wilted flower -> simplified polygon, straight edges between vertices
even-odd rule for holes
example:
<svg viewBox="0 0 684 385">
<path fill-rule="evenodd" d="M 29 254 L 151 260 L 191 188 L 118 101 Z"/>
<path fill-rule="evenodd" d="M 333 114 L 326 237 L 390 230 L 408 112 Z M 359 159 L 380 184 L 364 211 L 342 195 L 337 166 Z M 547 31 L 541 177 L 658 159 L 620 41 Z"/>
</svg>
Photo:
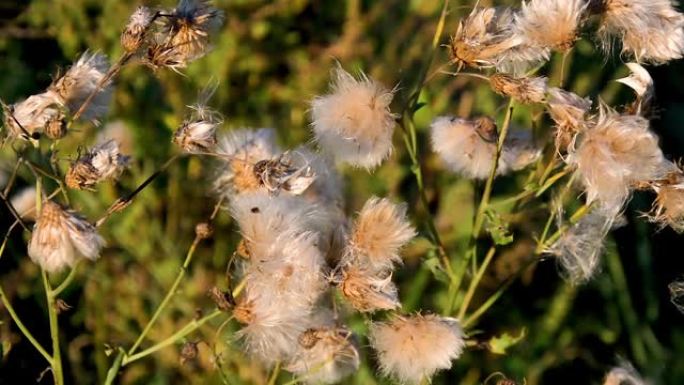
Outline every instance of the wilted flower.
<svg viewBox="0 0 684 385">
<path fill-rule="evenodd" d="M 296 153 L 286 152 L 273 159 L 261 160 L 254 165 L 254 172 L 260 184 L 267 190 L 272 193 L 277 193 L 282 190 L 297 195 L 301 194 L 315 181 L 316 176 L 311 166 L 306 163 L 306 159 Z"/>
<path fill-rule="evenodd" d="M 77 253 L 86 258 L 92 260 L 97 259 L 105 241 L 98 235 L 95 227 L 86 220 L 74 212 L 63 208 L 59 205 L 51 201 L 47 201 L 43 204 L 34 228 L 28 249 L 28 253 L 31 260 L 38 264 L 47 272 L 57 272 L 68 266 L 73 266 L 77 259 Z"/>
<path fill-rule="evenodd" d="M 299 349 L 285 369 L 298 375 L 300 379 L 307 383 L 316 384 L 324 383 L 329 384 L 336 383 L 357 370 L 360 362 L 358 352 L 353 340 L 352 332 L 343 327 L 326 325 L 307 329 L 298 337 Z"/>
<path fill-rule="evenodd" d="M 616 80 L 616 81 L 624 84 L 633 89 L 637 96 L 637 99 L 634 104 L 630 107 L 629 112 L 635 114 L 643 114 L 645 109 L 647 109 L 654 96 L 654 87 L 652 78 L 646 69 L 637 63 L 626 63 L 631 72 L 630 76 Z"/>
<path fill-rule="evenodd" d="M 371 344 L 377 353 L 381 371 L 384 375 L 393 377 L 402 382 L 416 384 L 425 378 L 430 379 L 437 371 L 451 368 L 453 360 L 457 359 L 462 353 L 465 346 L 464 335 L 460 325 L 456 319 L 431 315 L 415 315 L 413 316 L 398 316 L 387 322 L 376 322 L 371 325 L 369 337 Z"/>
<path fill-rule="evenodd" d="M 498 93 L 505 96 L 511 97 L 517 101 L 524 104 L 537 103 L 541 103 L 545 101 L 547 88 L 547 78 L 543 77 L 515 77 L 504 74 L 497 73 L 490 77 L 490 83 L 493 90 Z"/>
<path fill-rule="evenodd" d="M 684 54 L 684 16 L 676 10 L 671 0 L 603 0 L 601 10 L 601 23 L 598 33 L 604 47 L 609 50 L 615 37 L 622 40 L 622 53 L 627 53 L 640 61 L 661 64 L 670 60 L 681 58 Z"/>
<path fill-rule="evenodd" d="M 128 52 L 135 52 L 141 48 L 145 41 L 147 32 L 156 16 L 154 12 L 150 8 L 140 5 L 130 17 L 120 37 L 122 47 Z"/>
<path fill-rule="evenodd" d="M 672 165 L 672 171 L 662 180 L 656 181 L 651 184 L 653 189 L 657 194 L 652 209 L 648 215 L 649 219 L 653 222 L 660 224 L 662 227 L 669 226 L 677 232 L 684 232 L 684 173 L 680 170 L 678 166 Z"/>
<path fill-rule="evenodd" d="M 65 177 L 65 181 L 68 187 L 76 189 L 91 189 L 99 182 L 109 179 L 117 179 L 129 162 L 129 157 L 121 154 L 119 150 L 119 146 L 117 142 L 113 140 L 109 140 L 96 146 L 85 154 L 79 157 L 76 161 L 72 163 Z"/>
<path fill-rule="evenodd" d="M 333 278 L 338 285 L 343 296 L 352 307 L 358 311 L 363 312 L 373 312 L 379 310 L 392 310 L 401 307 L 398 297 L 397 288 L 391 280 L 391 273 L 379 273 L 384 275 L 380 276 L 377 272 L 373 272 L 350 265 L 342 268 L 336 277 Z"/>
<path fill-rule="evenodd" d="M 496 156 L 498 137 L 495 124 L 490 118 L 482 118 L 471 120 L 447 116 L 435 118 L 431 125 L 431 140 L 433 148 L 452 171 L 459 173 L 469 178 L 484 179 L 489 176 Z M 529 135 L 511 130 L 508 135 L 503 147 L 497 170 L 498 175 L 523 168 L 538 158 L 540 150 L 534 146 Z"/>
<path fill-rule="evenodd" d="M 216 134 L 216 130 L 223 122 L 222 117 L 216 112 L 208 108 L 205 104 L 207 100 L 214 91 L 210 91 L 200 98 L 200 102 L 195 105 L 189 106 L 192 111 L 189 117 L 187 117 L 176 131 L 173 137 L 173 143 L 177 145 L 186 152 L 191 153 L 200 153 L 212 151 L 217 143 Z"/>
<path fill-rule="evenodd" d="M 604 245 L 605 239 L 612 227 L 614 218 L 596 208 L 586 214 L 576 223 L 570 226 L 562 235 L 545 253 L 556 256 L 559 264 L 563 270 L 563 276 L 573 283 L 582 283 L 591 279 L 597 271 L 601 257 L 604 251 Z"/>
<path fill-rule="evenodd" d="M 360 266 L 373 272 L 387 272 L 392 270 L 394 263 L 401 263 L 401 258 L 398 251 L 416 235 L 415 229 L 411 225 L 406 216 L 406 204 L 398 205 L 386 199 L 372 197 L 364 205 L 353 225 L 349 243 L 348 257 L 356 266 Z"/>
<path fill-rule="evenodd" d="M 317 142 L 323 149 L 333 155 L 336 160 L 369 170 L 379 165 L 392 151 L 392 136 L 395 124 L 395 115 L 388 109 L 395 93 L 362 74 L 358 80 L 339 66 L 332 71 L 331 93 L 317 97 L 311 102 L 312 107 L 311 111 L 313 131 Z"/>
<path fill-rule="evenodd" d="M 576 168 L 587 195 L 587 203 L 597 201 L 607 209 L 617 213 L 629 196 L 631 189 L 639 183 L 662 179 L 668 170 L 667 163 L 659 146 L 657 137 L 649 130 L 649 121 L 637 115 L 621 115 L 607 106 L 602 106 L 599 114 L 591 127 L 580 136 L 577 148 L 569 152 L 567 162 Z"/>
<path fill-rule="evenodd" d="M 3 124 L 7 129 L 11 137 L 17 138 L 21 138 L 25 140 L 36 139 L 45 131 L 47 127 L 51 126 L 57 122 L 61 124 L 65 117 L 64 109 L 60 99 L 51 90 L 37 95 L 32 95 L 25 100 L 11 105 L 5 105 L 3 102 Z"/>
<path fill-rule="evenodd" d="M 573 143 L 577 133 L 584 131 L 587 126 L 586 115 L 590 110 L 592 103 L 589 98 L 583 98 L 571 92 L 563 90 L 559 88 L 549 88 L 548 96 L 547 112 L 555 124 L 555 145 L 558 152 L 565 152 L 569 146 L 575 147 Z"/>
<path fill-rule="evenodd" d="M 571 48 L 578 36 L 581 20 L 588 3 L 583 0 L 531 0 L 523 2 L 520 12 L 515 15 L 515 32 L 532 45 L 544 48 L 549 48 L 560 51 L 565 51 Z"/>
</svg>

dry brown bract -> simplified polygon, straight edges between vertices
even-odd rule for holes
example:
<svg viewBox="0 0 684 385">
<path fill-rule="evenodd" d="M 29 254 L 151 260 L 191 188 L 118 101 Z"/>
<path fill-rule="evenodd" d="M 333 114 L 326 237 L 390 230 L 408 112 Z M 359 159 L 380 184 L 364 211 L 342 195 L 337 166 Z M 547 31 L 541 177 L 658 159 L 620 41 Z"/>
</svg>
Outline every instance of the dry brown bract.
<svg viewBox="0 0 684 385">
<path fill-rule="evenodd" d="M 118 142 L 110 140 L 98 145 L 72 163 L 65 177 L 65 182 L 69 188 L 78 189 L 93 189 L 96 184 L 107 179 L 117 179 L 129 162 L 129 157 L 120 154 Z"/>
<path fill-rule="evenodd" d="M 514 77 L 509 75 L 497 73 L 490 77 L 490 84 L 493 90 L 499 94 L 510 97 L 523 104 L 542 103 L 546 100 L 547 84 L 547 78 L 543 77 Z"/>
<path fill-rule="evenodd" d="M 398 299 L 397 288 L 391 280 L 391 274 L 381 278 L 369 272 L 351 266 L 344 269 L 341 273 L 341 279 L 337 279 L 341 292 L 347 301 L 357 310 L 361 312 L 371 312 L 379 310 L 392 310 L 400 307 L 401 305 Z"/>
</svg>

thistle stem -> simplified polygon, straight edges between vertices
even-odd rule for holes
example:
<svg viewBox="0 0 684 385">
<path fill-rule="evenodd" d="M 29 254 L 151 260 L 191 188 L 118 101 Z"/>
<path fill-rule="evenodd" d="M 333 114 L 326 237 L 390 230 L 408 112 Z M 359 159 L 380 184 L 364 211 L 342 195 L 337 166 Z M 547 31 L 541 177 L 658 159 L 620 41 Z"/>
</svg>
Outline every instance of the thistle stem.
<svg viewBox="0 0 684 385">
<path fill-rule="evenodd" d="M 63 385 L 64 383 L 61 355 L 59 336 L 59 329 L 55 303 L 55 297 L 48 279 L 47 273 L 43 270 L 42 273 L 42 279 L 46 295 L 48 316 L 49 316 L 50 331 L 52 342 L 52 360 L 51 364 L 53 377 L 54 377 L 55 385 Z"/>
<path fill-rule="evenodd" d="M 484 260 L 480 266 L 476 274 L 471 281 L 464 298 L 460 306 L 457 318 L 460 320 L 463 320 L 468 307 L 483 276 L 490 263 L 491 262 L 496 251 L 496 247 L 491 247 L 486 255 Z"/>
<path fill-rule="evenodd" d="M 52 357 L 35 338 L 21 320 L 14 309 L 6 295 L 2 287 L 0 287 L 0 299 L 8 312 L 10 316 L 21 332 L 40 354 L 46 359 L 48 363 L 52 366 L 53 362 L 53 358 Z"/>
</svg>

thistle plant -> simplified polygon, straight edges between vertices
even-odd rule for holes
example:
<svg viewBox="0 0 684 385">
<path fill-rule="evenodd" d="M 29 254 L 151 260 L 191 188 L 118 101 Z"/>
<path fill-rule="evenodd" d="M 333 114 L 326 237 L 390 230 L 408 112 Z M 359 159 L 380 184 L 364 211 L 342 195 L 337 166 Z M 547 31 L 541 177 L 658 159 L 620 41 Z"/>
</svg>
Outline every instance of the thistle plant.
<svg viewBox="0 0 684 385">
<path fill-rule="evenodd" d="M 220 73 L 210 73 L 211 80 L 181 94 L 171 118 L 142 130 L 164 136 L 163 157 L 152 157 L 158 144 L 126 137 L 109 107 L 136 76 L 155 77 L 161 86 L 193 81 L 195 66 L 212 60 L 226 28 L 245 28 L 228 11 L 206 0 L 181 0 L 174 6 L 134 4 L 116 40 L 119 58 L 111 63 L 96 45 L 88 48 L 42 92 L 3 102 L 2 200 L 9 219 L 0 255 L 12 259 L 21 275 L 4 271 L 0 286 L 4 324 L 41 356 L 43 367 L 30 374 L 36 378 L 51 377 L 54 384 L 97 382 L 107 384 L 152 381 L 153 362 L 207 383 L 320 384 L 349 383 L 458 383 L 539 384 L 546 364 L 591 348 L 568 340 L 583 325 L 571 325 L 559 333 L 574 298 L 594 282 L 615 301 L 613 317 L 624 318 L 629 359 L 594 367 L 594 382 L 646 384 L 658 375 L 649 361 L 669 357 L 655 333 L 637 314 L 613 234 L 636 215 L 642 230 L 651 223 L 660 231 L 684 231 L 684 172 L 679 161 L 664 151 L 651 123 L 658 110 L 652 69 L 684 57 L 684 16 L 671 0 L 529 0 L 495 7 L 476 2 L 463 9 L 446 0 L 430 17 L 429 40 L 414 64 L 384 72 L 362 67 L 347 53 L 326 62 L 324 80 L 296 97 L 304 106 L 296 129 L 257 127 L 270 119 L 239 120 L 219 107 L 226 92 L 234 106 L 243 102 Z M 498 323 L 495 315 L 517 312 L 509 302 L 515 287 L 551 264 L 558 292 L 545 305 L 540 326 L 509 332 L 521 322 Z M 588 48 L 593 55 L 582 59 L 602 64 L 614 60 L 626 75 L 597 87 L 620 90 L 630 98 L 624 104 L 586 92 L 568 81 L 577 52 Z M 41 280 L 45 319 L 27 321 L 18 302 L 22 294 L 12 288 L 18 276 L 30 283 Z M 96 358 L 84 367 L 95 368 L 81 381 L 76 374 L 82 355 L 66 323 L 80 322 Z M 524 354 L 524 344 L 529 344 L 533 363 L 526 368 L 481 356 Z M 468 196 L 446 208 L 441 183 L 465 186 Z M 673 309 L 681 310 L 682 283 L 647 281 L 669 293 Z M 470 89 L 481 90 L 491 107 L 460 108 Z M 66 320 L 68 312 L 84 303 L 94 315 Z M 455 237 L 444 217 L 457 217 L 465 231 Z M 617 340 L 617 333 L 604 327 L 599 335 L 604 341 Z M 631 200 L 652 199 L 644 211 L 634 210 Z M 133 258 L 141 249 L 156 256 L 139 262 Z M 359 2 L 349 1 L 349 18 L 360 9 Z M 393 183 L 389 169 L 399 170 L 401 183 Z M 381 187 L 355 189 L 363 182 Z M 111 270 L 123 281 L 112 284 Z M 462 216 L 464 200 L 472 212 Z M 612 357 L 626 354 L 616 347 Z M 447 95 L 441 102 L 432 93 Z"/>
</svg>

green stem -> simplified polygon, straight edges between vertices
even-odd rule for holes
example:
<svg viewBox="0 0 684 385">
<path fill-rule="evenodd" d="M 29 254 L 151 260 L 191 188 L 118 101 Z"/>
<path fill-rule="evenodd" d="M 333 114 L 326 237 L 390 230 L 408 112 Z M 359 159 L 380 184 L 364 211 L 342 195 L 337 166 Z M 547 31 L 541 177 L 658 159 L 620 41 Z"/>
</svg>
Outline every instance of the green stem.
<svg viewBox="0 0 684 385">
<path fill-rule="evenodd" d="M 0 299 L 10 315 L 12 319 L 22 333 L 29 341 L 34 347 L 48 362 L 52 366 L 53 359 L 31 333 L 18 316 L 6 295 L 2 287 L 0 287 Z"/>
<path fill-rule="evenodd" d="M 49 316 L 50 331 L 52 342 L 52 365 L 51 363 L 53 377 L 56 385 L 64 385 L 60 345 L 59 338 L 59 329 L 54 296 L 48 278 L 47 274 L 43 269 L 42 274 L 43 283 L 46 295 L 48 316 Z"/>
<path fill-rule="evenodd" d="M 481 280 L 496 251 L 496 247 L 491 247 L 486 255 L 484 260 L 478 270 L 476 274 L 471 281 L 462 303 L 459 309 L 458 316 L 456 317 L 460 320 L 463 320 L 468 307 Z"/>
<path fill-rule="evenodd" d="M 116 378 L 121 367 L 125 356 L 125 352 L 123 349 L 119 349 L 119 350 L 112 365 L 108 371 L 104 384 L 105 385 L 113 385 L 115 378 Z"/>
<path fill-rule="evenodd" d="M 281 362 L 277 361 L 275 366 L 268 380 L 267 385 L 275 385 L 276 382 L 279 375 L 281 366 Z"/>
<path fill-rule="evenodd" d="M 129 364 L 177 342 L 200 327 L 207 322 L 224 313 L 221 310 L 217 309 L 211 313 L 198 320 L 193 320 L 180 330 L 171 336 L 147 349 L 135 354 L 124 357 L 121 367 Z"/>
<path fill-rule="evenodd" d="M 186 255 L 186 257 L 182 265 L 174 282 L 161 303 L 157 308 L 155 312 L 131 348 L 128 350 L 127 355 L 132 356 L 135 352 L 161 314 L 177 291 L 178 287 L 181 282 L 194 255 L 196 249 L 201 239 L 196 236 Z"/>
<path fill-rule="evenodd" d="M 67 276 L 58 287 L 53 290 L 52 289 L 52 293 L 53 297 L 56 297 L 60 294 L 68 287 L 75 277 L 77 272 L 78 267 L 80 264 L 80 260 L 78 260 L 74 266 L 71 269 L 68 275 Z"/>
</svg>

